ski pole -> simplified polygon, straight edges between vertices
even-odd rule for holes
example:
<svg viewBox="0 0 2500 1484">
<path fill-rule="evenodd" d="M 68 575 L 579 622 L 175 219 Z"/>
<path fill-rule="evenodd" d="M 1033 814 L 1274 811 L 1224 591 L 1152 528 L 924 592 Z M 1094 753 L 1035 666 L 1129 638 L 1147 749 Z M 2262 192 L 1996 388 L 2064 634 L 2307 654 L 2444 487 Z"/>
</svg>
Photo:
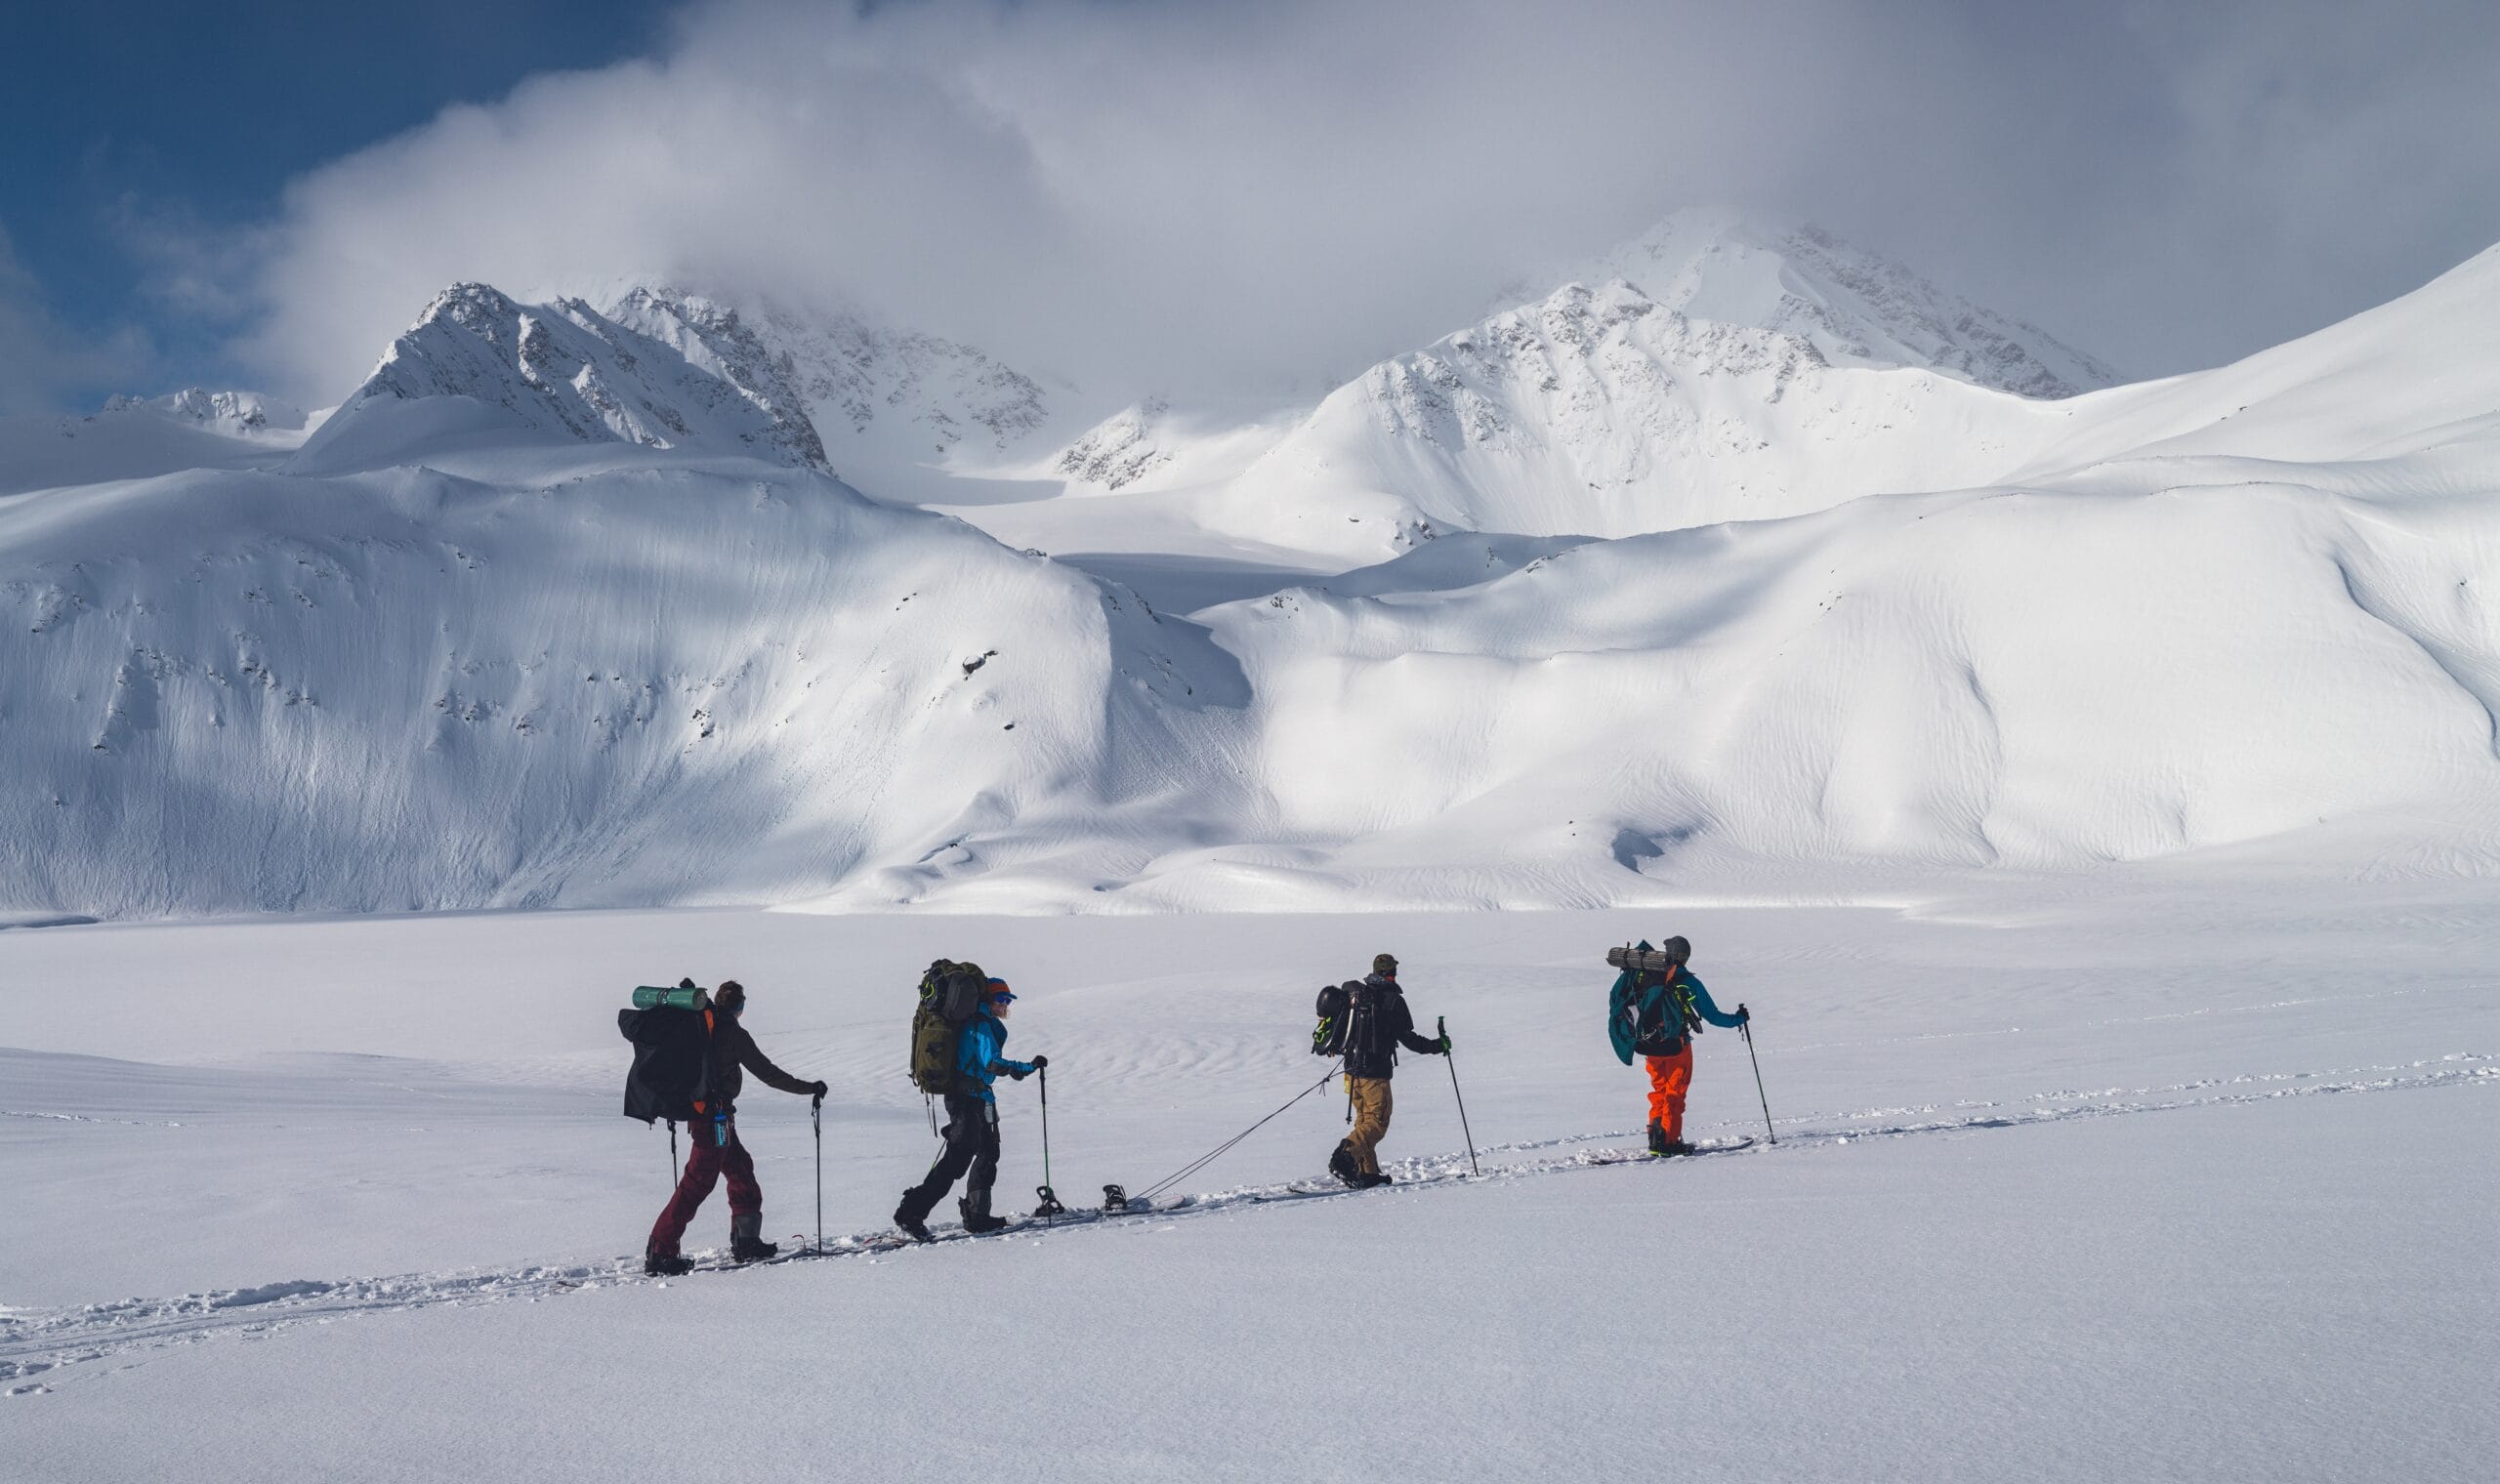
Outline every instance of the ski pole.
<svg viewBox="0 0 2500 1484">
<path fill-rule="evenodd" d="M 1042 1133 L 1044 1151 L 1045 1179 L 1036 1191 L 1037 1201 L 1036 1213 L 1044 1218 L 1046 1225 L 1055 1225 L 1055 1216 L 1063 1212 L 1064 1208 L 1056 1196 L 1051 1174 L 1048 1120 L 1047 1064 L 1039 1067 Z"/>
<path fill-rule="evenodd" d="M 1454 1094 L 1462 1121 L 1462 1129 L 1467 1140 L 1470 1156 L 1472 1173 L 1480 1176 L 1480 1168 L 1478 1163 L 1458 1080 L 1455 1070 L 1454 1057 L 1447 1049 L 1445 1017 L 1438 1017 L 1437 1027 L 1443 1043 L 1443 1053 L 1451 1074 Z"/>
<path fill-rule="evenodd" d="M 1747 1046 L 1757 1082 L 1758 1093 L 1766 1119 L 1766 1127 L 1769 1142 L 1776 1144 L 1776 1137 L 1767 1104 L 1767 1096 L 1764 1092 L 1758 1058 L 1750 1034 L 1750 1016 L 1747 1010 L 1744 1019 L 1740 1021 L 1739 1028 Z M 1744 1007 L 1740 1005 L 1740 1011 L 1744 1010 Z"/>
<path fill-rule="evenodd" d="M 815 1253 L 822 1255 L 821 1112 L 822 1094 L 818 1093 L 812 1100 L 812 1122 L 814 1135 L 816 1232 Z"/>
</svg>

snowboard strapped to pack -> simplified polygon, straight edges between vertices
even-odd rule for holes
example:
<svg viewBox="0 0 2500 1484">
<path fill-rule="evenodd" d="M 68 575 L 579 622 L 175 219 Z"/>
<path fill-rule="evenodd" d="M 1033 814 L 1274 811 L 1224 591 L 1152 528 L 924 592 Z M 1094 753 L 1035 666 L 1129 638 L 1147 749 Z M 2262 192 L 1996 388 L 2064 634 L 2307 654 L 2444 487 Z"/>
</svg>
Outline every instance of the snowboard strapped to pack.
<svg viewBox="0 0 2500 1484">
<path fill-rule="evenodd" d="M 915 1086 L 927 1095 L 941 1096 L 968 1092 L 958 1065 L 962 1032 L 978 1011 L 989 980 L 979 965 L 938 959 L 930 966 L 919 984 L 919 1000 L 912 1023 L 910 1075 Z"/>
<path fill-rule="evenodd" d="M 1355 995 L 1359 992 L 1360 983 L 1351 981 L 1345 984 L 1323 986 L 1318 993 L 1315 1008 L 1317 1022 L 1311 1039 L 1311 1050 L 1313 1054 L 1332 1057 L 1342 1055 L 1347 1048 L 1347 1029 Z"/>
</svg>

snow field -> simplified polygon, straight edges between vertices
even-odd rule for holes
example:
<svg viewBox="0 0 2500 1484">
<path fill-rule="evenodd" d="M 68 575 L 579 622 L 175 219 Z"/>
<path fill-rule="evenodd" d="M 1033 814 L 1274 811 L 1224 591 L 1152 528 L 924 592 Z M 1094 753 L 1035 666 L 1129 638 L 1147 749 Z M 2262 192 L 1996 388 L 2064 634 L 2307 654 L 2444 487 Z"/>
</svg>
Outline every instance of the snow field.
<svg viewBox="0 0 2500 1484">
<path fill-rule="evenodd" d="M 2479 893 L 2420 884 L 2263 892 L 2174 866 L 1924 898 L 1916 908 L 1243 918 L 827 918 L 741 911 L 493 916 L 24 930 L 0 935 L 0 1175 L 26 1197 L 0 1215 L 8 1421 L 34 1478 L 154 1477 L 185 1460 L 221 1477 L 430 1477 L 499 1464 L 548 1478 L 690 1468 L 725 1456 L 764 1472 L 904 1479 L 1005 1469 L 1078 1480 L 1161 1475 L 1483 1478 L 1675 1467 L 1726 1478 L 2134 1477 L 2468 1479 L 2494 1440 L 2476 1397 L 2499 1315 L 2488 1183 L 2463 1178 L 2494 1137 L 2500 1001 L 2483 972 L 2499 925 Z M 737 974 L 755 991 L 752 1029 L 781 1065 L 827 1080 L 826 1231 L 873 1232 L 932 1144 L 899 1068 L 910 981 L 930 956 L 969 954 L 1019 986 L 1012 1053 L 1051 1052 L 1054 1176 L 1072 1203 L 1150 1184 L 1306 1087 L 1308 997 L 1384 948 L 1401 954 L 1419 1017 L 1447 1016 L 1488 1178 L 1470 1182 L 1444 1068 L 1408 1057 L 1385 1157 L 1421 1185 L 1272 1206 L 1203 1197 L 1310 1179 L 1342 1129 L 1342 1104 L 1314 1094 L 1188 1184 L 1201 1207 L 1047 1234 L 653 1283 L 620 1271 L 665 1194 L 662 1138 L 613 1115 L 625 1056 L 612 1016 L 633 982 Z M 1585 1167 L 1584 1153 L 1636 1144 L 1645 1082 L 1603 1043 L 1604 945 L 1683 930 L 1716 995 L 1753 1006 L 1780 1146 L 1674 1165 Z M 742 1108 L 776 1237 L 812 1226 L 806 1101 L 751 1090 Z M 1691 1128 L 1714 1139 L 1760 1129 L 1742 1039 L 1714 1031 L 1701 1042 Z M 1041 1178 L 1035 1082 L 1004 1086 L 1007 1206 Z M 929 1401 L 930 1379 L 972 1367 L 994 1401 L 973 1424 Z M 690 1237 L 709 1249 L 727 1227 L 717 1193 Z M 1354 1386 L 1366 1426 L 1332 1427 Z"/>
</svg>

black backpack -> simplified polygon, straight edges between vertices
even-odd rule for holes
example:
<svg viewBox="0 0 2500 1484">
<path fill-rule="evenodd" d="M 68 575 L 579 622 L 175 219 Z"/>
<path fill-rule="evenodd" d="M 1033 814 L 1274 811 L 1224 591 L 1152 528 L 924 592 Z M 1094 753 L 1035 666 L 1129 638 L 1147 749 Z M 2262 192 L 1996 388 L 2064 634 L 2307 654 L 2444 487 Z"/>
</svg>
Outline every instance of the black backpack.
<svg viewBox="0 0 2500 1484">
<path fill-rule="evenodd" d="M 625 1089 L 623 1114 L 648 1125 L 660 1120 L 691 1124 L 697 1117 L 694 1102 L 708 1099 L 710 1073 L 709 1035 L 702 1009 L 664 1007 L 648 1009 L 626 1009 L 618 1010 L 619 1033 L 635 1048 Z M 695 989 L 689 978 L 679 985 L 680 990 Z"/>
<path fill-rule="evenodd" d="M 912 1022 L 910 1075 L 916 1087 L 929 1095 L 944 1095 L 965 1091 L 957 1064 L 962 1031 L 978 1010 L 988 985 L 988 977 L 977 964 L 935 960 L 919 984 L 919 1001 Z"/>
</svg>

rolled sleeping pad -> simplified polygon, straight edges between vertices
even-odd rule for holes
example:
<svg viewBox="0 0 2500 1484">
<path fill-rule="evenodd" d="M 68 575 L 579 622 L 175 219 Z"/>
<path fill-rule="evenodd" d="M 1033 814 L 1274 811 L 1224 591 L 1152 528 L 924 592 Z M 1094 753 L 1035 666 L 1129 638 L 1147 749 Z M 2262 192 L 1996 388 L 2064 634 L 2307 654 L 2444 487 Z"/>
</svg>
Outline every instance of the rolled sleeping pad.
<svg viewBox="0 0 2500 1484">
<path fill-rule="evenodd" d="M 684 1010 L 698 1010 L 706 1008 L 708 1001 L 706 991 L 689 984 L 666 988 L 643 985 L 633 990 L 632 1007 L 638 1010 L 673 1009 Z"/>
<path fill-rule="evenodd" d="M 1669 939 L 1666 948 L 1645 950 L 1626 946 L 1610 948 L 1606 955 L 1607 966 L 1615 969 L 1663 973 L 1688 960 L 1689 949 L 1685 940 L 1679 937 Z"/>
</svg>

